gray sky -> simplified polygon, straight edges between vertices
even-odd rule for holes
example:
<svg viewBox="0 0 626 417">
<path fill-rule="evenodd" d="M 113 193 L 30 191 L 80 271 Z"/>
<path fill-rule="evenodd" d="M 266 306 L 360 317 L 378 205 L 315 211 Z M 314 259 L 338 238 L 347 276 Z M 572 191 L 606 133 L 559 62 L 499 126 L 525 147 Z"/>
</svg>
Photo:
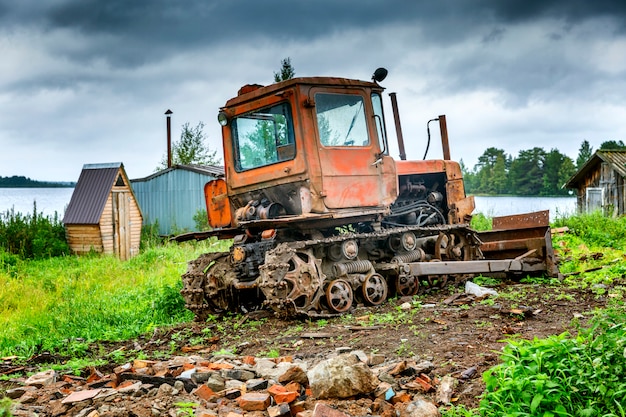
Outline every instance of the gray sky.
<svg viewBox="0 0 626 417">
<path fill-rule="evenodd" d="M 582 140 L 588 140 L 596 150 L 604 140 L 626 140 L 626 2 L 622 0 L 386 0 L 306 0 L 186 0 L 0 0 L 0 176 L 23 175 L 37 180 L 76 181 L 84 163 L 123 162 L 131 179 L 152 174 L 166 152 L 165 110 L 172 109 L 173 139 L 179 139 L 181 124 L 205 122 L 210 147 L 221 155 L 221 139 L 216 117 L 219 108 L 246 83 L 270 84 L 282 58 L 290 57 L 297 76 L 334 76 L 369 80 L 376 67 L 385 66 L 390 72 L 382 86 L 397 93 L 408 159 L 421 159 L 426 147 L 426 121 L 442 113 L 447 116 L 452 158 L 472 167 L 486 148 L 497 147 L 516 157 L 520 150 L 542 147 L 547 151 L 555 147 L 575 160 Z M 437 158 L 441 155 L 437 131 L 428 157 Z M 388 109 L 388 131 L 393 139 L 393 120 Z"/>
</svg>

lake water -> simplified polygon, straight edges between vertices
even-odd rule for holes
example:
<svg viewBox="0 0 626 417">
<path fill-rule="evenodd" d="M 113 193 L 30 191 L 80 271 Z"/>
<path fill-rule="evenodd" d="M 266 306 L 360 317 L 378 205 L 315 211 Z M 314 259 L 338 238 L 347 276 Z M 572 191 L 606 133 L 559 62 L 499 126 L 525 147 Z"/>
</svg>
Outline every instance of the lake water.
<svg viewBox="0 0 626 417">
<path fill-rule="evenodd" d="M 576 197 L 509 197 L 475 196 L 476 213 L 480 212 L 489 217 L 508 215 L 544 210 L 550 210 L 550 219 L 576 213 Z M 36 201 L 38 212 L 42 212 L 46 215 L 53 215 L 55 211 L 62 217 L 72 195 L 73 188 L 0 188 L 0 214 L 13 208 L 17 212 L 25 214 L 33 212 L 33 202 Z"/>
<path fill-rule="evenodd" d="M 42 213 L 47 216 L 52 216 L 56 211 L 62 219 L 66 208 L 70 201 L 74 188 L 0 188 L 0 213 L 6 213 L 7 209 L 24 214 L 32 214 L 34 202 L 36 202 L 38 213 Z"/>
</svg>

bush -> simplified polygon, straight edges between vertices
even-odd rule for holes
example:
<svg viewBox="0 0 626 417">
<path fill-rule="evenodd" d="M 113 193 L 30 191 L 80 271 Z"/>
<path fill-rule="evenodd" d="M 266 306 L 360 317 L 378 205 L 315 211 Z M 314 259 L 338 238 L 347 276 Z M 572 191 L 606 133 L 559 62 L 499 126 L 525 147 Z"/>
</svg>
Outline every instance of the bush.
<svg viewBox="0 0 626 417">
<path fill-rule="evenodd" d="M 0 214 L 0 248 L 10 254 L 16 255 L 24 259 L 40 259 L 70 254 L 69 247 L 66 240 L 64 227 L 57 214 L 45 217 L 42 213 L 38 213 L 35 202 L 32 214 L 23 215 L 12 210 Z"/>
<path fill-rule="evenodd" d="M 513 340 L 503 350 L 502 357 L 503 363 L 492 368 L 484 373 L 483 377 L 486 383 L 486 389 L 479 407 L 480 416 L 625 416 L 623 400 L 626 396 L 626 314 L 622 311 L 607 310 L 597 317 L 592 328 L 582 331 L 574 339 L 565 334 L 531 341 L 523 340 Z"/>
</svg>

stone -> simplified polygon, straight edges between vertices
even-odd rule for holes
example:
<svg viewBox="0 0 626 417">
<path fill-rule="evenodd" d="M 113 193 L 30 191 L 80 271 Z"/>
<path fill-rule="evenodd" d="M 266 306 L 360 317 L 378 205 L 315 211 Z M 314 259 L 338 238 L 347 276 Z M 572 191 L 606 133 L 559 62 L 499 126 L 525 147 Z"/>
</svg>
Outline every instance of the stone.
<svg viewBox="0 0 626 417">
<path fill-rule="evenodd" d="M 315 398 L 345 398 L 357 395 L 369 394 L 375 390 L 379 383 L 378 379 L 367 366 L 355 356 L 350 354 L 346 354 L 322 361 L 307 373 L 307 375 L 312 393 Z"/>
<path fill-rule="evenodd" d="M 255 392 L 251 393 L 247 393 L 237 398 L 237 402 L 242 409 L 246 411 L 263 411 L 267 409 L 271 403 L 271 396 L 267 393 L 262 393 Z"/>
<path fill-rule="evenodd" d="M 68 404 L 82 401 L 94 398 L 100 391 L 100 389 L 95 389 L 91 390 L 78 391 L 74 392 L 69 395 L 60 402 L 63 404 Z"/>
<path fill-rule="evenodd" d="M 268 407 L 267 410 L 269 417 L 290 417 L 292 414 L 291 410 L 288 404 L 287 403 L 283 403 L 275 406 Z"/>
<path fill-rule="evenodd" d="M 406 407 L 396 407 L 396 411 L 398 411 L 398 417 L 439 417 L 440 415 L 437 407 L 432 403 L 423 399 L 419 398 L 407 404 Z"/>
<path fill-rule="evenodd" d="M 223 391 L 225 388 L 225 382 L 224 378 L 220 375 L 216 373 L 214 374 L 213 374 L 206 380 L 205 385 L 206 385 L 214 391 L 216 392 Z"/>
<path fill-rule="evenodd" d="M 305 371 L 299 366 L 292 366 L 286 370 L 283 374 L 278 377 L 278 382 L 282 383 L 289 382 L 293 381 L 303 385 L 308 385 L 309 383 L 307 375 Z"/>
<path fill-rule="evenodd" d="M 24 383 L 25 385 L 30 386 L 35 386 L 39 388 L 45 386 L 50 385 L 55 383 L 57 379 L 57 373 L 53 370 L 46 371 L 40 372 L 29 377 Z"/>
<path fill-rule="evenodd" d="M 440 404 L 450 404 L 454 388 L 456 385 L 457 381 L 453 376 L 445 375 L 441 380 L 437 389 L 436 394 L 437 402 Z"/>
<path fill-rule="evenodd" d="M 269 384 L 267 380 L 266 379 L 258 378 L 254 378 L 256 379 L 251 379 L 247 381 L 246 382 L 246 387 L 247 391 L 258 391 L 267 389 Z"/>
<path fill-rule="evenodd" d="M 22 386 L 20 387 L 19 387 L 7 390 L 5 394 L 8 398 L 13 399 L 17 399 L 24 395 L 26 392 L 33 391 L 37 390 L 37 387 L 33 386 Z"/>
<path fill-rule="evenodd" d="M 221 375 L 226 379 L 232 379 L 242 381 L 246 381 L 252 379 L 256 377 L 255 373 L 247 370 L 237 369 L 225 369 L 221 371 Z"/>
</svg>

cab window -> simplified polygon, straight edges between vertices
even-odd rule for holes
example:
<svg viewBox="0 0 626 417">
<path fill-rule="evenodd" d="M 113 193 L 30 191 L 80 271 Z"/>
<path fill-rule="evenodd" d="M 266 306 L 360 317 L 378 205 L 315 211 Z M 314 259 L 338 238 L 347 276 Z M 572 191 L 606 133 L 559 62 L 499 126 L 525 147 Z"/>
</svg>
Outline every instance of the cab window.
<svg viewBox="0 0 626 417">
<path fill-rule="evenodd" d="M 266 108 L 239 116 L 234 119 L 231 126 L 235 152 L 236 166 L 237 171 L 244 171 L 288 160 L 295 159 L 295 145 L 290 107 L 288 103 L 283 103 Z"/>
<path fill-rule="evenodd" d="M 318 131 L 320 142 L 323 146 L 331 147 L 338 146 L 368 146 L 370 142 L 367 125 L 363 98 L 358 95 L 318 93 L 315 96 L 315 106 L 317 118 Z"/>
</svg>

